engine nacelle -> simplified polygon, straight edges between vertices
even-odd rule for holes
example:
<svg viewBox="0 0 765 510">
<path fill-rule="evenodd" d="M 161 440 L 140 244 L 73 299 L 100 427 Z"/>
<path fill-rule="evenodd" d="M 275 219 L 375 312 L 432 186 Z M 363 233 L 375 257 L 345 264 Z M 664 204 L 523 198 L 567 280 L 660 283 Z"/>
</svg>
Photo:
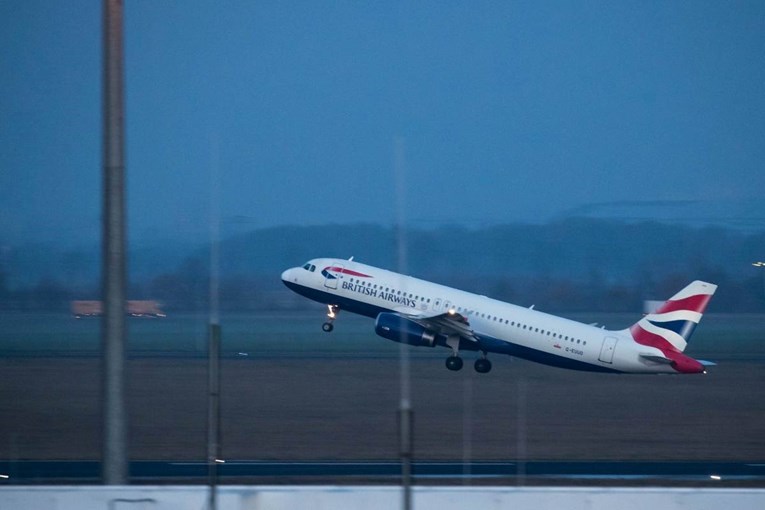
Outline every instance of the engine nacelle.
<svg viewBox="0 0 765 510">
<path fill-rule="evenodd" d="M 378 315 L 376 320 L 375 331 L 378 335 L 393 341 L 418 346 L 422 346 L 435 347 L 437 334 L 412 321 L 394 313 L 387 313 L 383 312 Z"/>
</svg>

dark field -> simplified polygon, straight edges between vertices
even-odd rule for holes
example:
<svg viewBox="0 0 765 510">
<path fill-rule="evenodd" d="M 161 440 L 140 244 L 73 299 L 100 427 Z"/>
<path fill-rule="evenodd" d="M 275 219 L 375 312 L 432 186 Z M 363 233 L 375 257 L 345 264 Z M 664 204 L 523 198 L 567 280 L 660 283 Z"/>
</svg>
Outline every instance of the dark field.
<svg viewBox="0 0 765 510">
<path fill-rule="evenodd" d="M 446 350 L 412 349 L 412 387 L 415 416 L 415 452 L 417 459 L 693 460 L 762 461 L 765 457 L 765 358 L 759 336 L 763 322 L 761 316 L 704 319 L 687 352 L 721 363 L 706 375 L 686 376 L 603 375 L 567 371 L 495 355 L 493 372 L 482 376 L 472 371 L 472 356 L 466 352 L 466 368 L 457 374 L 444 369 Z M 343 316 L 331 336 L 320 332 L 321 314 L 300 314 L 295 317 L 277 316 L 222 320 L 225 358 L 222 363 L 222 456 L 227 459 L 394 459 L 398 456 L 396 412 L 399 392 L 398 345 L 374 336 L 372 320 Z M 21 341 L 28 318 L 3 319 L 4 351 L 0 360 L 0 459 L 96 459 L 100 457 L 100 362 L 83 336 L 97 340 L 98 321 L 51 320 L 54 328 L 83 328 L 80 333 L 64 331 L 77 347 L 54 340 L 48 343 L 40 321 L 29 323 L 36 340 Z M 189 326 L 185 345 L 180 339 L 162 340 L 175 329 L 172 321 L 131 321 L 131 358 L 128 364 L 129 442 L 131 459 L 204 459 L 206 455 L 206 361 L 195 356 L 204 352 L 204 320 Z M 143 348 L 136 348 L 136 330 L 142 332 Z M 145 336 L 153 327 L 156 331 L 150 344 Z"/>
</svg>

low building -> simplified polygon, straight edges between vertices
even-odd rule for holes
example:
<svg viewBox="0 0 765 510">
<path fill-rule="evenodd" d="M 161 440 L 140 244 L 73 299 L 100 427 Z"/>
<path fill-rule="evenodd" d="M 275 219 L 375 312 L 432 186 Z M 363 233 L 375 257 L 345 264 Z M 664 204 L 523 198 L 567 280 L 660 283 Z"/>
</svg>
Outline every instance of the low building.
<svg viewBox="0 0 765 510">
<path fill-rule="evenodd" d="M 126 314 L 135 317 L 142 317 L 159 318 L 167 316 L 160 308 L 160 302 L 152 300 L 128 300 L 126 306 Z M 103 305 L 102 301 L 94 300 L 77 300 L 70 303 L 71 314 L 76 318 L 89 317 L 99 317 L 103 315 Z"/>
</svg>

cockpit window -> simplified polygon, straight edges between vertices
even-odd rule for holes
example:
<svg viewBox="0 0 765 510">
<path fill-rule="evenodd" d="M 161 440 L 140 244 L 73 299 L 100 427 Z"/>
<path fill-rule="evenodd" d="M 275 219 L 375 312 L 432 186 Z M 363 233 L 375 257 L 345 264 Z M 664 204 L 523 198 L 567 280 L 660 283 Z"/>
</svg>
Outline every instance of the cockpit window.
<svg viewBox="0 0 765 510">
<path fill-rule="evenodd" d="M 310 272 L 314 272 L 316 268 L 316 266 L 312 264 L 310 266 Z"/>
<path fill-rule="evenodd" d="M 310 271 L 310 266 L 312 266 L 308 263 L 301 267 L 304 267 L 302 268 Z"/>
</svg>

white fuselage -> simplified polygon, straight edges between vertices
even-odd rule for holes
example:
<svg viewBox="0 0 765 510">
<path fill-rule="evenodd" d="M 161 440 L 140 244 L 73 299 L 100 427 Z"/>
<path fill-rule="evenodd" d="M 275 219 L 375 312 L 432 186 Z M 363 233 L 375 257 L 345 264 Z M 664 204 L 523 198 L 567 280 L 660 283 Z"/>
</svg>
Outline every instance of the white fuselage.
<svg viewBox="0 0 765 510">
<path fill-rule="evenodd" d="M 479 339 L 478 346 L 463 341 L 459 344 L 465 349 L 504 353 L 555 366 L 590 371 L 639 373 L 677 373 L 671 366 L 651 361 L 640 355 L 662 356 L 660 349 L 635 343 L 628 330 L 611 331 L 438 284 L 348 260 L 322 258 L 310 260 L 306 266 L 289 269 L 282 274 L 283 282 L 294 291 L 314 300 L 356 313 L 374 317 L 383 312 L 411 312 L 437 313 L 452 310 L 467 318 L 470 328 Z M 332 273 L 321 272 L 327 268 L 333 268 Z"/>
</svg>

